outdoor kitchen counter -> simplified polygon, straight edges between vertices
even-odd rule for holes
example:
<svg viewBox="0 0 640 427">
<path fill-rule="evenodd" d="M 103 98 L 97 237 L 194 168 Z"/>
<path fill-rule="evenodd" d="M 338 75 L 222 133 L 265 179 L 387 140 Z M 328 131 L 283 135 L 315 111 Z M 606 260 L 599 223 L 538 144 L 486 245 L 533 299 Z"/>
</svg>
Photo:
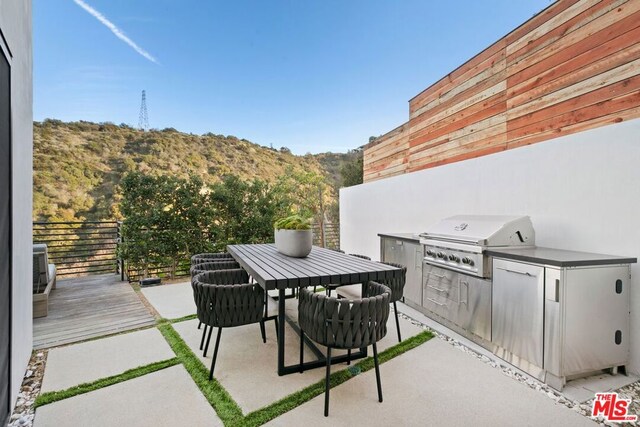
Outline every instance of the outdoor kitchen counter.
<svg viewBox="0 0 640 427">
<path fill-rule="evenodd" d="M 560 267 L 594 266 L 599 265 L 628 264 L 637 262 L 637 258 L 598 254 L 557 249 L 541 247 L 535 247 L 531 248 L 505 249 L 494 248 L 485 251 L 486 254 L 494 257 L 514 260 L 538 264 L 550 265 Z"/>
<path fill-rule="evenodd" d="M 416 242 L 416 243 L 420 241 L 420 238 L 418 234 L 408 233 L 379 233 L 378 236 L 381 237 L 385 237 L 403 240 L 411 241 Z"/>
</svg>

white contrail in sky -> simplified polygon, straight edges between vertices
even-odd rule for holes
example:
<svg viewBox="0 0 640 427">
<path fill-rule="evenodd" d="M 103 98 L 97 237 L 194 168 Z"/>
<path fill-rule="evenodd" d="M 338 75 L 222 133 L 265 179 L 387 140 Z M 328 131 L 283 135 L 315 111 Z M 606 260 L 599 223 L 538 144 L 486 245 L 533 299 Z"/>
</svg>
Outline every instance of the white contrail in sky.
<svg viewBox="0 0 640 427">
<path fill-rule="evenodd" d="M 157 60 L 148 52 L 142 48 L 133 41 L 121 30 L 113 23 L 106 18 L 105 16 L 82 0 L 72 0 L 78 5 L 98 20 L 114 33 L 114 35 L 123 41 L 144 57 L 150 61 L 157 64 Z"/>
</svg>

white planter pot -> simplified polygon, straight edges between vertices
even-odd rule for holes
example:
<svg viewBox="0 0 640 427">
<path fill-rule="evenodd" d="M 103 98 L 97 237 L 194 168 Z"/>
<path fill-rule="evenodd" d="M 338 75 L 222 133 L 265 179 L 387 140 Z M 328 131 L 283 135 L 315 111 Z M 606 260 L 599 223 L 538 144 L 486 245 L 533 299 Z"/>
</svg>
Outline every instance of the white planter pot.
<svg viewBox="0 0 640 427">
<path fill-rule="evenodd" d="M 288 256 L 301 258 L 305 257 L 309 254 L 312 248 L 313 236 L 312 230 L 297 230 L 277 229 L 275 232 L 275 241 L 276 249 L 281 253 Z"/>
</svg>

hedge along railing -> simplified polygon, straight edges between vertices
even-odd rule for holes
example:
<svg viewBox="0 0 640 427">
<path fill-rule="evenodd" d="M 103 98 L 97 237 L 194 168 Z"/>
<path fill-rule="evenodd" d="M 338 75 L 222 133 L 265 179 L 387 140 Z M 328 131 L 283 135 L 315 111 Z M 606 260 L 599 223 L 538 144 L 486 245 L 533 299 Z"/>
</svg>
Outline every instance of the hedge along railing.
<svg viewBox="0 0 640 427">
<path fill-rule="evenodd" d="M 85 222 L 33 222 L 33 243 L 43 243 L 48 245 L 48 255 L 50 263 L 56 264 L 57 275 L 61 277 L 66 276 L 70 277 L 91 274 L 101 274 L 109 272 L 115 273 L 121 271 L 121 263 L 117 255 L 117 247 L 120 237 L 120 221 L 87 221 Z"/>
<path fill-rule="evenodd" d="M 313 224 L 312 227 L 314 235 L 313 245 L 334 249 L 339 249 L 340 245 L 340 229 L 339 224 L 329 223 L 325 223 L 322 228 L 319 224 Z M 170 277 L 173 268 L 167 264 L 151 264 L 147 269 L 147 275 L 151 277 L 153 276 L 160 277 Z M 190 256 L 178 261 L 175 270 L 174 278 L 189 276 L 190 262 Z M 126 262 L 126 271 L 129 281 L 139 281 L 143 275 L 142 269 L 133 267 L 129 262 Z M 208 233 L 203 233 L 203 239 L 210 239 Z"/>
<path fill-rule="evenodd" d="M 142 271 L 133 267 L 124 260 L 118 258 L 118 245 L 122 240 L 121 228 L 123 224 L 119 221 L 93 221 L 79 222 L 33 222 L 33 242 L 47 244 L 49 253 L 49 262 L 56 264 L 58 277 L 70 277 L 95 274 L 114 273 L 119 273 L 122 280 L 137 281 L 142 277 Z M 312 226 L 314 233 L 314 245 L 320 246 L 332 249 L 339 249 L 340 245 L 339 224 L 331 223 L 326 223 L 321 227 L 319 223 Z M 171 274 L 172 266 L 168 264 L 151 264 L 146 271 L 149 276 L 167 277 Z M 179 260 L 176 266 L 175 277 L 183 277 L 189 275 L 190 261 L 188 256 L 183 260 Z M 203 239 L 208 239 L 205 232 Z"/>
<path fill-rule="evenodd" d="M 175 260 L 175 270 L 169 256 L 162 256 L 160 255 L 156 258 L 164 258 L 164 261 L 150 261 L 144 266 L 142 262 L 134 263 L 127 259 L 124 260 L 126 275 L 130 282 L 137 282 L 145 276 L 150 277 L 169 277 L 173 276 L 173 278 L 188 276 L 190 268 L 190 258 L 192 254 L 185 254 L 184 257 Z M 202 233 L 201 241 L 209 243 L 213 246 L 213 243 L 210 232 L 197 229 L 192 229 L 188 230 L 181 230 L 185 233 Z M 156 235 L 151 238 L 158 238 L 157 233 L 175 233 L 175 230 L 169 229 L 155 229 L 151 230 L 145 229 L 138 229 L 144 233 L 153 233 Z M 135 244 L 136 241 L 128 240 L 127 244 Z M 149 254 L 149 258 L 153 258 L 152 254 Z"/>
</svg>

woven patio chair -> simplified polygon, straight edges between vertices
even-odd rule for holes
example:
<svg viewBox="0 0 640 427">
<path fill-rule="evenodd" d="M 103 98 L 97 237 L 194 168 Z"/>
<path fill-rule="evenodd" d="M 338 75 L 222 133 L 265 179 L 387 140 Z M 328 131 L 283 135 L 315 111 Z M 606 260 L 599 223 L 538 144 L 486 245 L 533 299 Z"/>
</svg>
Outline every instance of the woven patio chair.
<svg viewBox="0 0 640 427">
<path fill-rule="evenodd" d="M 346 285 L 340 285 L 330 284 L 325 287 L 327 295 L 331 297 L 331 291 Z M 348 254 L 351 256 L 357 257 L 362 259 L 369 260 L 370 262 L 371 258 L 369 257 L 364 255 L 354 254 Z M 359 284 L 357 285 L 347 285 L 350 286 L 362 286 Z M 345 252 L 343 251 L 339 251 L 343 253 Z"/>
<path fill-rule="evenodd" d="M 391 302 L 393 303 L 398 340 L 400 342 L 402 341 L 399 323 L 399 317 L 397 307 L 397 301 L 401 300 L 403 296 L 403 292 L 406 281 L 406 274 L 407 268 L 403 265 L 394 263 L 384 262 L 382 263 L 385 264 L 402 269 L 400 275 L 396 278 L 379 281 L 391 289 Z M 362 294 L 362 285 L 358 284 L 359 285 L 349 285 L 338 288 L 337 293 L 339 298 L 344 298 L 349 299 L 360 298 Z"/>
<path fill-rule="evenodd" d="M 193 279 L 195 275 L 208 271 L 224 270 L 229 269 L 237 269 L 241 266 L 232 258 L 217 258 L 215 259 L 209 259 L 205 262 L 193 265 L 190 269 L 191 282 L 193 290 Z M 204 341 L 206 336 L 207 326 L 204 326 L 200 346 L 200 350 L 203 350 Z M 199 322 L 197 329 L 201 328 L 203 322 Z M 195 296 L 195 289 L 194 294 Z"/>
<path fill-rule="evenodd" d="M 46 244 L 33 244 L 33 292 L 36 293 L 41 291 L 50 285 L 52 290 L 56 288 L 56 268 L 54 264 L 49 263 L 48 254 L 48 248 Z"/>
<path fill-rule="evenodd" d="M 233 259 L 232 255 L 226 252 L 222 252 L 218 253 L 202 253 L 191 256 L 191 266 L 215 260 L 226 259 Z"/>
<path fill-rule="evenodd" d="M 305 333 L 311 340 L 327 347 L 325 386 L 325 400 L 324 415 L 328 416 L 329 408 L 331 353 L 331 349 L 344 349 L 348 350 L 372 346 L 373 351 L 379 403 L 383 401 L 376 343 L 386 335 L 387 330 L 386 325 L 389 314 L 391 291 L 387 286 L 374 282 L 369 282 L 367 287 L 368 291 L 368 297 L 350 300 L 332 297 L 312 292 L 306 288 L 301 288 L 298 309 L 298 317 L 300 329 L 300 371 L 303 372 L 304 354 L 303 346 Z"/>
<path fill-rule="evenodd" d="M 264 329 L 265 311 L 265 291 L 257 284 L 248 283 L 249 278 L 246 272 L 241 269 L 202 272 L 193 278 L 194 294 L 194 299 L 198 308 L 197 310 L 200 321 L 210 327 L 207 342 L 208 347 L 212 329 L 217 326 L 218 331 L 208 380 L 212 380 L 217 358 L 222 329 L 256 323 L 260 323 Z"/>
</svg>

